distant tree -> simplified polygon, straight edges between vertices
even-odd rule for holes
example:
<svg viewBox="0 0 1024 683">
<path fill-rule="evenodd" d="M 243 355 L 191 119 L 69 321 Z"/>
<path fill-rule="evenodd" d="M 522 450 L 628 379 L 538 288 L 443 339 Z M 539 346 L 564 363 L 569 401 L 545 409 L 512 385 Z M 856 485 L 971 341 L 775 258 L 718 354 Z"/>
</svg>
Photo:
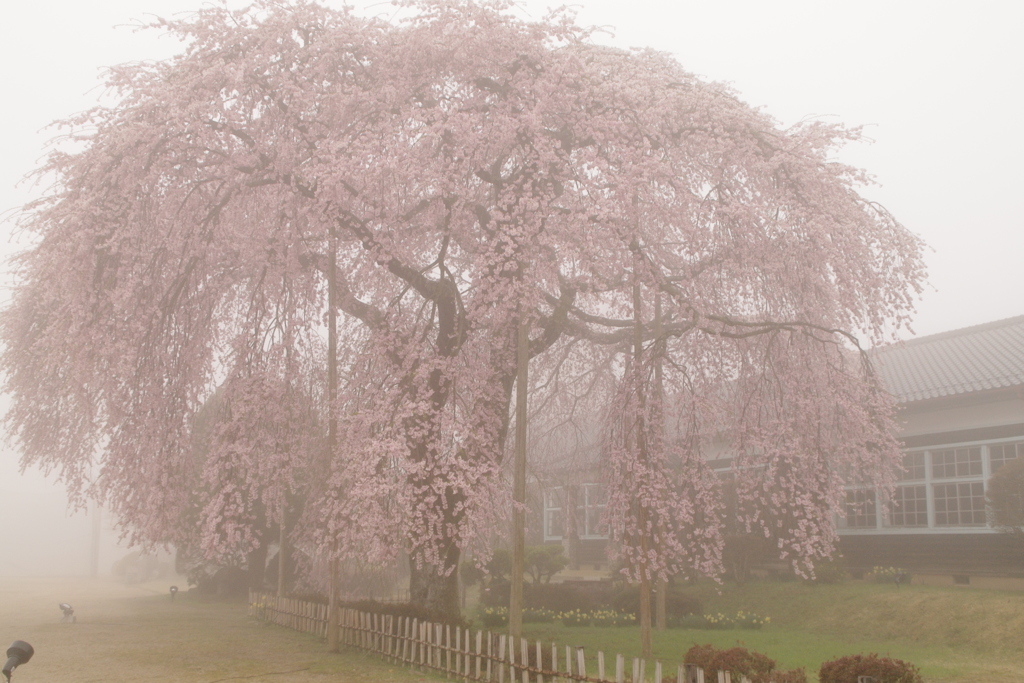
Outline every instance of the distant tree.
<svg viewBox="0 0 1024 683">
<path fill-rule="evenodd" d="M 1003 465 L 989 480 L 986 494 L 991 525 L 1012 536 L 1020 542 L 1024 543 L 1024 459 L 1017 458 Z"/>
<path fill-rule="evenodd" d="M 411 554 L 411 599 L 435 612 L 458 612 L 457 567 L 466 546 L 486 543 L 510 504 L 500 475 L 510 423 L 518 320 L 528 320 L 537 391 L 567 413 L 586 391 L 610 416 L 608 455 L 614 464 L 608 516 L 628 553 L 633 577 L 718 569 L 720 549 L 704 459 L 710 433 L 724 433 L 741 458 L 740 496 L 759 500 L 772 514 L 744 520 L 753 531 L 769 525 L 780 555 L 803 567 L 828 554 L 836 538 L 830 522 L 849 469 L 885 486 L 900 453 L 891 435 L 891 402 L 853 351 L 906 323 L 923 274 L 920 242 L 880 207 L 857 194 L 867 176 L 834 160 L 834 150 L 858 132 L 816 122 L 785 129 L 720 85 L 703 83 L 664 54 L 597 47 L 564 13 L 536 23 L 514 19 L 507 4 L 428 0 L 412 4 L 409 21 L 397 26 L 304 2 L 267 1 L 240 12 L 210 6 L 183 20 L 155 22 L 186 45 L 175 59 L 112 68 L 109 83 L 119 101 L 68 120 L 73 144 L 52 154 L 40 173 L 55 180 L 50 193 L 28 209 L 22 222 L 35 244 L 18 260 L 18 281 L 0 322 L 9 429 L 29 464 L 57 471 L 76 501 L 102 496 L 140 541 L 172 541 L 189 514 L 202 530 L 201 546 L 211 555 L 262 544 L 260 510 L 271 520 L 291 490 L 307 500 L 299 525 L 307 545 L 326 555 L 384 562 L 404 548 Z M 324 321 L 331 299 L 340 315 L 339 445 L 326 450 Z M 232 387 L 232 410 L 205 462 L 191 451 L 195 416 L 226 377 Z M 655 348 L 665 364 L 663 419 L 647 391 Z M 652 528 L 658 537 L 645 554 L 631 549 Z M 658 326 L 649 314 L 656 296 L 665 301 Z M 291 427 L 312 406 L 308 430 Z"/>
<path fill-rule="evenodd" d="M 525 556 L 526 573 L 530 576 L 532 584 L 549 583 L 552 577 L 567 566 L 568 561 L 560 544 L 548 544 L 544 545 L 527 546 Z"/>
</svg>

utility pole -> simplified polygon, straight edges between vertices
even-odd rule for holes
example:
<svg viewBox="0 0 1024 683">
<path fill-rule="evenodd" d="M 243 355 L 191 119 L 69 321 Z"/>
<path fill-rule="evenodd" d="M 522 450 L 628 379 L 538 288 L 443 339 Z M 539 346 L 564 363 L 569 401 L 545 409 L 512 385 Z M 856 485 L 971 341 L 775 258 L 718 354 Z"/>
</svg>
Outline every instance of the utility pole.
<svg viewBox="0 0 1024 683">
<path fill-rule="evenodd" d="M 517 350 L 517 370 L 516 423 L 514 465 L 512 544 L 513 561 L 509 613 L 509 630 L 512 637 L 518 640 L 522 635 L 523 581 L 525 566 L 525 530 L 527 395 L 529 352 L 529 324 L 521 303 L 518 311 Z"/>
<path fill-rule="evenodd" d="M 642 367 L 643 338 L 640 276 L 641 260 L 639 245 L 634 242 L 633 304 L 634 324 L 633 359 L 632 368 L 637 396 L 637 418 L 635 426 L 635 436 L 638 453 L 638 459 L 643 466 L 647 460 L 647 441 L 645 417 L 646 404 L 642 379 Z M 650 540 L 647 533 L 647 511 L 643 501 L 637 500 L 637 520 L 640 537 L 640 562 L 637 568 L 640 582 L 640 599 L 639 614 L 642 657 L 647 658 L 652 657 L 651 604 L 651 583 L 649 574 L 648 555 Z"/>
<path fill-rule="evenodd" d="M 93 502 L 92 521 L 92 532 L 90 560 L 90 575 L 94 578 L 98 577 L 99 573 L 99 566 L 100 546 L 102 526 L 102 508 L 98 500 Z"/>
<path fill-rule="evenodd" d="M 286 499 L 281 508 L 279 527 L 278 575 L 277 588 L 277 597 L 280 598 L 284 596 L 284 591 L 285 581 L 284 577 L 285 567 L 285 553 L 286 533 L 285 531 L 287 502 Z"/>
<path fill-rule="evenodd" d="M 654 326 L 655 342 L 653 360 L 654 368 L 655 409 L 652 416 L 656 421 L 655 428 L 659 436 L 659 443 L 664 444 L 664 395 L 663 372 L 663 353 L 664 355 L 661 299 L 661 291 L 655 291 L 655 311 Z M 655 612 L 655 627 L 660 632 L 665 631 L 667 627 L 666 615 L 668 583 L 666 579 L 659 577 L 657 584 Z"/>
<path fill-rule="evenodd" d="M 337 443 L 337 417 L 336 410 L 337 388 L 337 309 L 335 280 L 336 274 L 336 243 L 335 232 L 332 226 L 329 237 L 328 312 L 328 448 L 329 459 L 333 459 Z M 337 543 L 332 545 L 332 554 L 329 564 L 330 581 L 329 590 L 328 629 L 327 638 L 329 652 L 339 651 L 339 595 L 340 589 L 338 576 Z"/>
</svg>

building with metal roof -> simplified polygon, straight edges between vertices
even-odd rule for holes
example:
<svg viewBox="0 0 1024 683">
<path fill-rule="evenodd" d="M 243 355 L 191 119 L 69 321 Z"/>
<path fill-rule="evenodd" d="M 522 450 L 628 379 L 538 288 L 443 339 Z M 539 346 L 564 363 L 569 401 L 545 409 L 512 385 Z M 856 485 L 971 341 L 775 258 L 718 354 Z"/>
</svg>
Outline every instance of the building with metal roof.
<svg viewBox="0 0 1024 683">
<path fill-rule="evenodd" d="M 877 373 L 900 404 L 900 437 L 905 447 L 904 470 L 892 495 L 851 487 L 847 493 L 846 514 L 839 519 L 842 550 L 848 564 L 856 570 L 882 566 L 901 567 L 939 582 L 998 584 L 996 577 L 1024 577 L 1024 548 L 1014 539 L 989 526 L 985 495 L 989 478 L 1009 461 L 1024 457 L 1024 315 L 876 348 L 871 354 Z"/>
</svg>

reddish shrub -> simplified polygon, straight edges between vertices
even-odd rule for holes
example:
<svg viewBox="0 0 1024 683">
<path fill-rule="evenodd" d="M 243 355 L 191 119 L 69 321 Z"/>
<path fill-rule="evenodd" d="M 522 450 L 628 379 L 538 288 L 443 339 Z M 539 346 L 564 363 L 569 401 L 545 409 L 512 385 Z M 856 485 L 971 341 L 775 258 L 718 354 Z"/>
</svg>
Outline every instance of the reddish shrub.
<svg viewBox="0 0 1024 683">
<path fill-rule="evenodd" d="M 736 647 L 721 651 L 708 643 L 707 645 L 693 645 L 684 656 L 685 663 L 701 667 L 705 672 L 706 680 L 715 680 L 719 671 L 730 671 L 735 681 L 740 676 L 746 676 L 754 683 L 806 683 L 806 675 L 803 669 L 781 670 L 776 668 L 776 662 L 763 654 L 751 651 L 741 647 Z"/>
<path fill-rule="evenodd" d="M 880 683 L 923 683 L 919 670 L 909 663 L 896 659 L 881 657 L 875 654 L 845 656 L 822 664 L 819 673 L 819 683 L 857 683 L 858 676 L 872 676 Z"/>
</svg>

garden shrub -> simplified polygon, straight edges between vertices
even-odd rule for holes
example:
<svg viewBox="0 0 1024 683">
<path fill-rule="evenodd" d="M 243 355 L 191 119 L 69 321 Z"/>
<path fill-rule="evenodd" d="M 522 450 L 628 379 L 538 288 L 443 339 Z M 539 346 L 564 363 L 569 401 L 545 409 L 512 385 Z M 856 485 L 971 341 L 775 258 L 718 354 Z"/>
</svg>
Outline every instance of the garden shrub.
<svg viewBox="0 0 1024 683">
<path fill-rule="evenodd" d="M 753 683 L 806 683 L 806 675 L 803 669 L 779 670 L 775 661 L 760 653 L 754 652 L 742 647 L 736 647 L 725 650 L 720 650 L 709 644 L 692 646 L 684 656 L 684 662 L 701 667 L 705 673 L 705 680 L 715 680 L 719 671 L 729 671 L 735 681 L 741 676 L 746 676 Z"/>
<path fill-rule="evenodd" d="M 905 661 L 879 656 L 875 654 L 861 655 L 857 654 L 843 657 L 822 663 L 819 672 L 819 683 L 857 683 L 858 676 L 872 676 L 880 683 L 922 683 L 920 672 L 916 667 Z"/>
<path fill-rule="evenodd" d="M 545 545 L 526 546 L 525 551 L 525 573 L 529 575 L 533 584 L 549 583 L 552 577 L 568 565 L 568 559 L 564 554 L 562 546 L 558 544 L 543 544 Z"/>
</svg>

